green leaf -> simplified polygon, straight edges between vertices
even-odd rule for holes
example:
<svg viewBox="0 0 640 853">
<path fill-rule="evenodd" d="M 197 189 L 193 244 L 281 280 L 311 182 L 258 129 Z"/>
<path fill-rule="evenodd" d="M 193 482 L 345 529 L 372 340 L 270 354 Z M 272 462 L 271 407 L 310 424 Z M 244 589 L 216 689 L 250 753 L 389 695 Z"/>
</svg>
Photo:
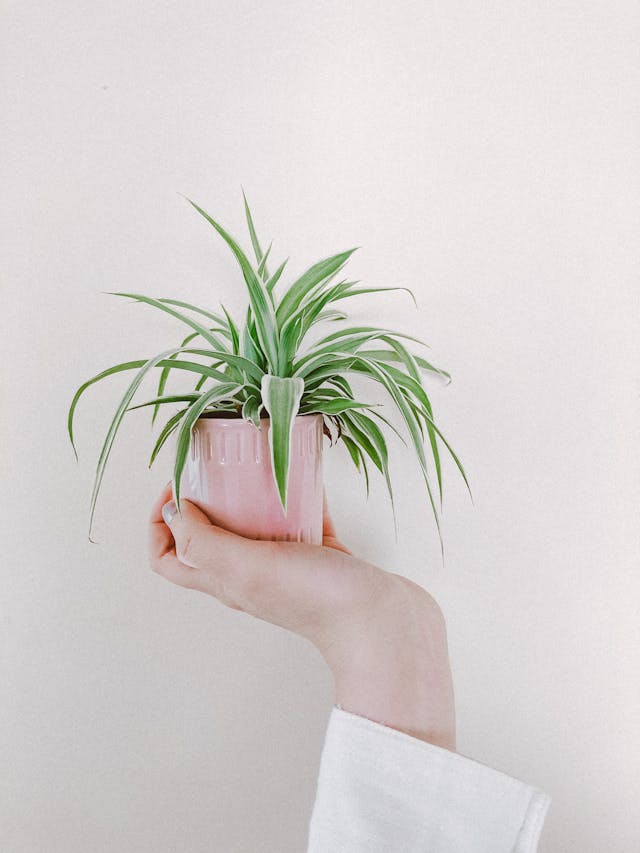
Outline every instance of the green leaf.
<svg viewBox="0 0 640 853">
<path fill-rule="evenodd" d="M 341 439 L 346 447 L 358 470 L 364 474 L 366 493 L 367 498 L 369 497 L 370 489 L 370 483 L 368 470 L 364 454 L 356 442 L 345 433 L 343 432 Z"/>
<path fill-rule="evenodd" d="M 262 377 L 261 391 L 263 403 L 270 417 L 269 440 L 274 478 L 285 515 L 287 503 L 287 489 L 290 459 L 291 438 L 295 416 L 298 412 L 301 398 L 304 391 L 304 381 L 299 378 L 283 378 L 268 374 Z"/>
<path fill-rule="evenodd" d="M 432 509 L 438 533 L 442 555 L 444 556 L 444 546 L 438 512 L 434 499 L 422 441 L 421 431 L 419 422 L 412 408 L 405 398 L 399 386 L 389 374 L 386 368 L 359 355 L 354 357 L 354 368 L 380 383 L 392 397 L 406 424 L 412 441 L 413 447 L 419 460 L 429 499 Z M 359 369 L 355 366 L 359 364 Z"/>
<path fill-rule="evenodd" d="M 383 471 L 388 461 L 388 451 L 386 441 L 382 432 L 375 422 L 364 413 L 354 411 L 349 413 L 349 421 L 359 429 L 369 440 L 375 449 L 380 460 L 381 466 L 380 470 Z M 388 484 L 390 489 L 390 481 Z"/>
<path fill-rule="evenodd" d="M 157 396 L 159 397 L 163 395 L 170 372 L 170 369 L 166 367 L 162 369 L 157 389 Z M 193 332 L 184 338 L 181 344 L 181 348 L 186 346 L 194 339 L 199 336 L 199 332 Z M 157 416 L 160 409 L 159 405 L 154 406 L 151 423 L 153 427 Z M 169 358 L 175 359 L 178 354 L 176 353 Z"/>
<path fill-rule="evenodd" d="M 354 327 L 337 331 L 319 340 L 316 345 L 322 346 L 333 341 L 337 341 L 346 335 L 354 335 L 358 334 L 371 333 L 373 337 L 380 337 L 384 335 L 410 340 L 428 348 L 430 346 L 420 339 L 410 335 L 387 329 L 368 326 L 362 326 L 358 327 Z"/>
<path fill-rule="evenodd" d="M 281 276 L 284 269 L 288 261 L 287 257 L 281 264 L 270 278 L 266 282 L 265 286 L 266 286 L 268 292 L 271 294 Z"/>
<path fill-rule="evenodd" d="M 445 446 L 455 463 L 464 481 L 471 498 L 473 501 L 473 497 L 468 479 L 463 466 L 459 459 L 435 422 L 430 411 L 427 411 L 422 413 L 425 420 L 430 421 L 431 425 Z"/>
<path fill-rule="evenodd" d="M 266 267 L 266 263 L 271 251 L 273 243 L 271 243 L 267 249 L 259 263 L 257 270 L 257 274 L 266 282 L 269 277 L 268 272 Z"/>
<path fill-rule="evenodd" d="M 251 394 L 247 398 L 243 404 L 242 409 L 242 417 L 246 420 L 250 421 L 256 428 L 260 428 L 259 399 L 257 395 Z"/>
<path fill-rule="evenodd" d="M 370 414 L 375 417 L 386 425 L 389 429 L 395 433 L 403 444 L 407 446 L 406 440 L 397 428 L 385 417 L 377 411 L 371 410 Z"/>
<path fill-rule="evenodd" d="M 419 384 L 421 381 L 421 377 L 418 365 L 414 357 L 402 343 L 387 335 L 383 335 L 380 339 L 394 350 L 412 378 Z"/>
<path fill-rule="evenodd" d="M 440 456 L 437 444 L 436 431 L 432 418 L 430 419 L 425 419 L 429 440 L 435 465 L 438 484 L 441 509 L 442 507 L 442 480 Z M 429 402 L 427 411 L 432 416 L 432 409 Z"/>
<path fill-rule="evenodd" d="M 391 378 L 399 385 L 405 388 L 415 396 L 420 405 L 418 410 L 427 427 L 429 433 L 431 429 L 436 433 L 443 443 L 451 456 L 463 479 L 471 497 L 473 499 L 469 482 L 463 466 L 447 440 L 435 422 L 429 398 L 421 384 L 390 365 L 385 365 L 384 369 Z M 365 355 L 364 350 L 359 355 Z"/>
<path fill-rule="evenodd" d="M 276 313 L 278 328 L 282 328 L 292 311 L 296 311 L 303 299 L 311 290 L 338 272 L 356 249 L 355 248 L 330 257 L 318 262 L 311 267 L 288 288 L 278 306 Z"/>
<path fill-rule="evenodd" d="M 235 355 L 226 351 L 216 352 L 218 351 L 199 348 L 185 348 L 183 351 L 208 357 L 215 358 L 217 364 L 223 363 L 228 366 L 235 368 L 245 373 L 255 381 L 260 382 L 264 372 L 253 362 L 241 356 Z M 223 374 L 218 373 L 225 379 L 229 378 Z"/>
<path fill-rule="evenodd" d="M 351 429 L 356 432 L 361 442 L 363 436 L 365 436 L 377 452 L 380 462 L 382 472 L 384 476 L 391 504 L 396 536 L 398 532 L 394 498 L 388 463 L 388 450 L 386 441 L 382 432 L 375 422 L 363 412 L 354 411 L 349 413 L 348 417 Z"/>
<path fill-rule="evenodd" d="M 319 322 L 322 321 L 328 321 L 335 322 L 333 321 L 343 320 L 347 319 L 348 315 L 342 312 L 334 310 L 326 310 L 319 313 L 315 321 Z M 313 322 L 310 324 L 313 325 Z"/>
<path fill-rule="evenodd" d="M 152 405 L 156 406 L 157 405 L 181 402 L 193 402 L 199 399 L 201 395 L 194 393 L 190 394 L 174 395 L 157 397 L 143 403 L 128 407 L 126 411 L 132 411 Z"/>
<path fill-rule="evenodd" d="M 278 369 L 278 336 L 276 318 L 270 294 L 265 285 L 257 275 L 242 249 L 228 232 L 193 201 L 187 199 L 192 206 L 210 223 L 223 238 L 234 254 L 241 268 L 249 294 L 249 298 L 255 321 L 259 340 L 270 367 L 273 371 Z"/>
<path fill-rule="evenodd" d="M 158 384 L 157 392 L 157 396 L 162 396 L 164 392 L 171 368 L 169 367 L 163 367 Z M 197 331 L 187 336 L 181 343 L 181 349 L 186 347 L 187 344 L 200 335 Z M 195 388 L 196 391 L 200 389 L 208 377 L 204 374 L 199 380 Z M 152 427 L 155 422 L 159 410 L 159 406 L 155 406 L 152 417 Z M 223 362 L 219 361 L 214 361 L 210 366 L 212 369 L 217 367 Z M 174 359 L 178 356 L 178 352 L 170 358 Z M 198 352 L 198 350 L 193 350 L 193 352 Z"/>
<path fill-rule="evenodd" d="M 333 380 L 342 373 L 349 371 L 354 363 L 355 356 L 350 356 L 346 358 L 341 358 L 337 356 L 329 361 L 323 359 L 321 364 L 314 368 L 313 372 L 305 376 L 305 388 L 310 391 L 316 389 L 324 381 L 329 379 Z"/>
<path fill-rule="evenodd" d="M 285 334 L 290 325 L 295 324 L 300 324 L 301 331 L 300 336 L 301 341 L 309 330 L 320 318 L 323 308 L 332 301 L 336 294 L 341 293 L 345 283 L 345 280 L 327 289 L 320 288 L 308 298 L 303 299 L 297 308 L 290 313 L 280 329 L 281 337 Z"/>
<path fill-rule="evenodd" d="M 127 298 L 150 305 L 180 320 L 190 326 L 217 350 L 223 350 L 226 348 L 219 338 L 199 323 L 181 312 L 177 311 L 170 307 L 163 301 L 154 298 L 139 294 L 119 292 L 110 292 L 109 295 L 115 295 Z"/>
<path fill-rule="evenodd" d="M 319 398 L 310 398 L 304 405 L 304 414 L 317 413 L 321 413 L 329 415 L 340 414 L 347 411 L 355 409 L 369 408 L 375 404 L 356 402 L 358 401 L 343 399 L 335 399 L 331 400 Z"/>
<path fill-rule="evenodd" d="M 293 323 L 287 323 L 285 327 L 281 330 L 280 337 L 281 358 L 280 365 L 281 368 L 280 373 L 283 375 L 288 375 L 292 368 L 292 364 L 298 344 L 301 328 L 301 320 L 298 316 Z"/>
<path fill-rule="evenodd" d="M 344 396 L 346 396 L 352 399 L 354 398 L 353 392 L 350 385 L 348 381 L 345 377 L 340 375 L 336 375 L 329 380 L 332 384 L 342 392 Z M 328 389 L 318 389 L 318 391 L 323 390 L 330 390 Z"/>
<path fill-rule="evenodd" d="M 103 379 L 116 373 L 138 368 L 147 363 L 146 360 L 136 360 L 115 365 L 101 372 L 85 382 L 77 389 L 70 405 L 67 418 L 67 425 L 68 433 L 72 447 L 76 460 L 78 460 L 78 455 L 74 440 L 73 425 L 74 413 L 80 398 L 85 391 L 93 384 Z"/>
<path fill-rule="evenodd" d="M 238 356 L 239 350 L 239 334 L 236 326 L 231 316 L 224 305 L 220 304 L 224 312 L 231 337 L 233 353 Z"/>
<path fill-rule="evenodd" d="M 347 435 L 343 434 L 341 438 L 351 457 L 355 466 L 360 473 L 361 470 L 361 453 L 356 443 Z"/>
<path fill-rule="evenodd" d="M 159 435 L 151 455 L 148 467 L 151 468 L 160 450 L 174 430 L 178 427 L 180 420 L 188 410 L 188 408 L 184 408 L 172 416 L 163 427 Z"/>
<path fill-rule="evenodd" d="M 398 363 L 402 361 L 396 353 L 389 350 L 373 350 L 368 349 L 361 350 L 361 354 L 379 361 L 394 363 Z M 451 383 L 451 377 L 449 373 L 444 370 L 437 367 L 428 362 L 422 357 L 414 355 L 413 357 L 420 368 L 426 371 L 435 373 L 440 375 L 448 380 L 447 384 Z"/>
<path fill-rule="evenodd" d="M 335 341 L 325 346 L 316 347 L 293 364 L 292 368 L 294 375 L 298 375 L 304 378 L 314 371 L 317 367 L 321 367 L 335 358 L 343 357 L 351 353 L 355 353 L 360 347 L 378 335 L 370 332 L 343 336 L 340 341 Z"/>
<path fill-rule="evenodd" d="M 67 423 L 70 440 L 76 459 L 78 458 L 73 435 L 73 421 L 76 408 L 81 396 L 90 386 L 107 377 L 120 372 L 144 367 L 150 362 L 146 358 L 116 365 L 99 373 L 81 385 L 76 392 L 70 406 Z M 159 367 L 183 370 L 198 373 L 205 377 L 216 379 L 220 381 L 226 381 L 225 375 L 219 371 L 199 363 L 161 357 L 163 358 L 153 366 Z M 167 351 L 171 353 L 190 352 L 189 348 L 180 347 Z"/>
<path fill-rule="evenodd" d="M 377 469 L 382 473 L 383 471 L 383 465 L 379 453 L 366 434 L 361 430 L 358 427 L 348 415 L 342 419 L 347 429 L 353 440 L 357 443 L 361 450 L 367 454 Z"/>
<path fill-rule="evenodd" d="M 402 343 L 388 336 L 380 338 L 393 349 L 404 364 L 412 380 L 419 389 L 421 400 L 427 411 L 432 415 L 432 411 L 430 402 L 426 393 L 422 387 L 420 371 L 419 367 L 415 359 Z M 432 424 L 427 419 L 426 423 L 427 431 L 435 466 L 441 507 L 442 507 L 442 479 L 440 458 L 435 429 Z"/>
<path fill-rule="evenodd" d="M 244 190 L 242 189 L 246 219 L 257 263 L 261 264 L 263 260 L 263 255 L 257 235 L 253 220 Z M 266 273 L 266 274 L 268 278 L 268 273 Z"/>
<path fill-rule="evenodd" d="M 90 539 L 94 512 L 107 461 L 119 427 L 131 400 L 144 378 L 151 369 L 160 364 L 177 349 L 172 348 L 146 361 L 140 369 L 130 384 L 120 402 L 108 430 L 99 456 L 90 503 L 89 520 L 89 537 Z"/>
<path fill-rule="evenodd" d="M 169 305 L 181 307 L 207 317 L 217 323 L 219 328 L 215 330 L 229 337 L 229 333 L 225 328 L 225 319 L 220 315 L 206 310 L 187 302 L 170 298 L 159 298 L 158 301 Z"/>
<path fill-rule="evenodd" d="M 417 308 L 417 304 L 414 293 L 409 288 L 397 286 L 392 287 L 368 287 L 345 290 L 345 291 L 333 300 L 336 301 L 358 295 L 370 293 L 376 293 L 388 291 L 403 291 L 408 293 L 411 297 L 416 308 Z"/>
<path fill-rule="evenodd" d="M 311 394 L 305 392 L 303 396 L 303 401 L 308 401 L 311 397 L 316 398 L 321 398 L 325 399 L 332 398 L 343 398 L 354 399 L 353 394 L 352 393 L 346 394 L 341 390 L 327 387 L 321 387 Z"/>
<path fill-rule="evenodd" d="M 248 307 L 245 322 L 242 332 L 242 342 L 241 349 L 245 358 L 259 365 L 265 364 L 264 354 L 261 352 L 259 342 L 253 331 L 254 327 L 251 314 L 251 309 Z"/>
<path fill-rule="evenodd" d="M 201 395 L 197 402 L 191 405 L 187 411 L 180 426 L 176 442 L 176 452 L 173 476 L 173 494 L 178 510 L 180 510 L 180 483 L 182 474 L 186 461 L 191 439 L 192 429 L 196 422 L 207 406 L 226 398 L 232 397 L 242 387 L 233 383 L 223 383 Z"/>
</svg>

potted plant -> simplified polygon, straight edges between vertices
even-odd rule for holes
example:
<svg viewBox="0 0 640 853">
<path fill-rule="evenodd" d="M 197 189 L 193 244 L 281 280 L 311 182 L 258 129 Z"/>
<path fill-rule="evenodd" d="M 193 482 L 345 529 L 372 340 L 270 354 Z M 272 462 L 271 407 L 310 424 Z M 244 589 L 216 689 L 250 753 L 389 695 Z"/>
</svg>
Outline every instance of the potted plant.
<svg viewBox="0 0 640 853">
<path fill-rule="evenodd" d="M 180 404 L 159 431 L 149 462 L 150 467 L 169 437 L 175 438 L 172 490 L 179 509 L 181 497 L 193 499 L 215 522 L 251 538 L 283 539 L 320 543 L 322 538 L 322 451 L 323 435 L 333 444 L 341 441 L 369 488 L 369 463 L 383 474 L 393 506 L 386 431 L 399 432 L 375 405 L 358 399 L 349 381 L 353 376 L 380 385 L 399 413 L 420 467 L 442 545 L 435 490 L 427 460 L 428 447 L 441 503 L 442 483 L 439 442 L 448 450 L 468 487 L 464 469 L 436 423 L 424 383 L 425 375 L 451 377 L 409 349 L 406 342 L 423 343 L 412 336 L 384 328 L 346 325 L 347 316 L 341 309 L 346 300 L 360 295 L 408 288 L 363 286 L 357 281 L 337 280 L 355 248 L 318 261 L 286 287 L 281 282 L 288 258 L 270 274 L 267 266 L 272 245 L 263 253 L 243 190 L 245 215 L 256 261 L 251 261 L 235 239 L 197 204 L 186 199 L 226 242 L 239 264 L 249 296 L 243 323 L 238 323 L 223 305 L 214 312 L 177 299 L 152 297 L 135 293 L 117 293 L 166 313 L 190 329 L 182 341 L 155 356 L 114 365 L 83 383 L 75 393 L 68 413 L 68 432 L 75 453 L 73 418 L 80 397 L 93 384 L 121 372 L 136 371 L 112 418 L 98 460 L 89 511 L 89 537 L 101 481 L 118 430 L 127 412 L 151 406 L 153 425 L 160 411 Z M 134 398 L 146 377 L 153 372 L 158 378 L 156 396 L 134 405 Z M 187 391 L 167 391 L 169 376 L 198 380 Z"/>
</svg>

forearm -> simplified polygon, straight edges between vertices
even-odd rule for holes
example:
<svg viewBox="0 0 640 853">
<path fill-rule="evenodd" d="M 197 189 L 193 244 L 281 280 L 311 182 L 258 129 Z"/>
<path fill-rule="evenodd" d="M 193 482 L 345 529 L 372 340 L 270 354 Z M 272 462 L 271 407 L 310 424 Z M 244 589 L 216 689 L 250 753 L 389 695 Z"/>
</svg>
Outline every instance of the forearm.
<svg viewBox="0 0 640 853">
<path fill-rule="evenodd" d="M 445 621 L 437 604 L 422 588 L 391 573 L 384 594 L 368 607 L 362 618 L 357 614 L 334 627 L 331 642 L 320 642 L 318 646 L 334 675 L 336 705 L 342 709 L 380 723 L 435 745 L 454 751 L 456 747 L 454 697 L 448 654 Z"/>
</svg>

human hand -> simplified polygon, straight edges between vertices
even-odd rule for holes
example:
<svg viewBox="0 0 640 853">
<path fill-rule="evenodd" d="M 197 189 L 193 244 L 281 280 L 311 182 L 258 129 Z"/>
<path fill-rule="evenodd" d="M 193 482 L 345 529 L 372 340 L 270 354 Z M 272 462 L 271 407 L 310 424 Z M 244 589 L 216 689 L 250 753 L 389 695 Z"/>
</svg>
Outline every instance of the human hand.
<svg viewBox="0 0 640 853">
<path fill-rule="evenodd" d="M 423 588 L 400 575 L 383 570 L 351 554 L 338 539 L 325 503 L 322 545 L 249 540 L 214 525 L 195 504 L 183 498 L 181 513 L 177 513 L 169 483 L 153 506 L 149 528 L 150 565 L 153 570 L 175 584 L 210 594 L 227 606 L 289 630 L 306 638 L 318 649 L 333 673 L 337 706 L 449 750 L 455 750 L 455 709 L 444 617 L 436 601 Z"/>
</svg>

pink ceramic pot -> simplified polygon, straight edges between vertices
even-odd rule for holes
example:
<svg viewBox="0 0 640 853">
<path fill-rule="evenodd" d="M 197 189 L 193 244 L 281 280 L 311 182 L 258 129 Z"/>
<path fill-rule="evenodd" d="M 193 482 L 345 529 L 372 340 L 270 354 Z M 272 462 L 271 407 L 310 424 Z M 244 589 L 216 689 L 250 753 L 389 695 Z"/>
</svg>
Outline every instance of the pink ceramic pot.
<svg viewBox="0 0 640 853">
<path fill-rule="evenodd" d="M 323 495 L 322 460 L 323 425 L 321 414 L 296 416 L 293 428 L 288 486 L 287 515 L 283 512 L 273 477 L 268 440 L 269 419 L 262 419 L 260 429 L 241 418 L 205 417 L 198 419 L 193 429 L 190 450 L 181 482 L 181 496 L 193 501 L 218 525 L 252 539 L 297 541 L 318 544 L 322 543 L 322 517 Z"/>
</svg>

